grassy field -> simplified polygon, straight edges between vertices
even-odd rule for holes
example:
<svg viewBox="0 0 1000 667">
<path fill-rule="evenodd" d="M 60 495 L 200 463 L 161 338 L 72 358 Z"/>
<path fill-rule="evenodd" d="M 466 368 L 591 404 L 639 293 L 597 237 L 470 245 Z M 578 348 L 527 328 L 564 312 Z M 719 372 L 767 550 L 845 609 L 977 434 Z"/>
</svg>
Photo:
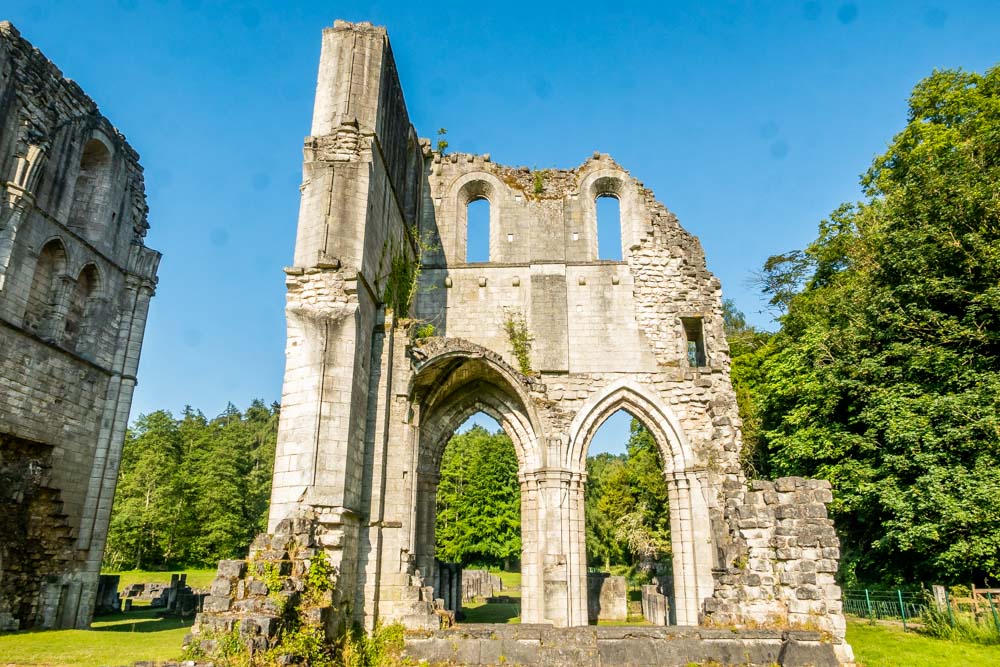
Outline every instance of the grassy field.
<svg viewBox="0 0 1000 667">
<path fill-rule="evenodd" d="M 162 583 L 169 584 L 171 580 L 171 575 L 177 573 L 183 573 L 187 575 L 187 585 L 196 589 L 205 589 L 209 588 L 217 570 L 213 569 L 189 569 L 172 571 L 146 571 L 140 570 L 113 572 L 102 572 L 102 574 L 118 575 L 120 579 L 119 590 L 134 583 Z"/>
<path fill-rule="evenodd" d="M 0 665 L 44 665 L 48 667 L 93 667 L 127 665 L 139 661 L 165 661 L 179 658 L 182 652 L 182 641 L 191 624 L 190 620 L 156 618 L 154 612 L 146 610 L 97 618 L 89 630 L 31 631 L 0 635 Z"/>
<path fill-rule="evenodd" d="M 901 627 L 890 625 L 870 625 L 866 622 L 849 620 L 847 638 L 854 650 L 857 661 L 864 667 L 979 667 L 989 665 L 1000 665 L 1000 646 L 990 646 L 961 642 L 954 642 L 926 637 L 913 632 L 904 633 Z"/>
<path fill-rule="evenodd" d="M 190 620 L 158 619 L 152 611 L 141 611 L 97 618 L 92 630 L 32 631 L 0 635 L 0 666 L 97 667 L 104 665 L 126 665 L 139 661 L 163 661 L 180 658 L 183 636 L 188 632 Z M 859 665 L 866 667 L 975 667 L 1000 664 L 1000 647 L 934 639 L 911 632 L 905 633 L 896 625 L 870 625 L 866 622 L 851 620 L 848 624 L 848 640 L 853 646 Z M 467 617 L 465 623 L 520 623 L 519 605 L 512 603 L 478 604 L 465 605 Z M 517 581 L 510 576 L 511 587 Z"/>
</svg>

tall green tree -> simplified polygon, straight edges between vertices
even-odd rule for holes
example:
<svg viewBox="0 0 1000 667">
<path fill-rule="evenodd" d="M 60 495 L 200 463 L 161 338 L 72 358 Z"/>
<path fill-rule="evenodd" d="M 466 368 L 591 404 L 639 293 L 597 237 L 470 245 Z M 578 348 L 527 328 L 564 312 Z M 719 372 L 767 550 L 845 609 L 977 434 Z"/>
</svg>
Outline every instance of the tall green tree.
<svg viewBox="0 0 1000 667">
<path fill-rule="evenodd" d="M 520 524 L 520 489 L 517 477 L 518 465 L 513 443 L 502 431 L 494 434 L 477 425 L 464 433 L 453 436 L 447 445 L 442 457 L 441 476 L 437 492 L 436 540 L 438 557 L 446 561 L 468 564 L 500 565 L 506 569 L 521 556 Z"/>
<path fill-rule="evenodd" d="M 745 316 L 731 299 L 725 299 L 723 303 L 724 328 L 730 350 L 731 364 L 731 378 L 736 395 L 742 427 L 741 465 L 749 478 L 760 478 L 769 476 L 769 467 L 766 455 L 760 444 L 761 410 L 758 392 L 765 381 L 763 363 L 770 351 L 769 343 L 772 335 L 747 323 Z"/>
<path fill-rule="evenodd" d="M 588 480 L 585 492 L 586 537 L 588 564 L 607 569 L 614 565 L 640 566 L 655 562 L 670 563 L 670 525 L 668 495 L 660 453 L 651 434 L 637 419 L 630 421 L 630 434 L 624 455 L 601 454 L 587 459 Z"/>
<path fill-rule="evenodd" d="M 918 84 L 911 95 L 908 124 L 862 178 L 867 201 L 840 208 L 821 224 L 819 236 L 804 252 L 777 257 L 766 266 L 764 286 L 776 304 L 788 307 L 762 366 L 764 377 L 756 392 L 767 461 L 775 473 L 826 477 L 835 485 L 834 513 L 844 541 L 844 581 L 995 581 L 1000 575 L 1000 194 L 1000 67 L 982 74 L 940 70 Z"/>
<path fill-rule="evenodd" d="M 181 492 L 177 472 L 180 467 L 183 451 L 182 443 L 176 422 L 167 411 L 158 411 L 140 417 L 128 432 L 124 444 L 115 504 L 105 551 L 106 562 L 114 569 L 125 567 L 144 568 L 169 560 L 177 553 L 178 547 L 176 531 L 177 520 L 182 512 Z"/>
</svg>

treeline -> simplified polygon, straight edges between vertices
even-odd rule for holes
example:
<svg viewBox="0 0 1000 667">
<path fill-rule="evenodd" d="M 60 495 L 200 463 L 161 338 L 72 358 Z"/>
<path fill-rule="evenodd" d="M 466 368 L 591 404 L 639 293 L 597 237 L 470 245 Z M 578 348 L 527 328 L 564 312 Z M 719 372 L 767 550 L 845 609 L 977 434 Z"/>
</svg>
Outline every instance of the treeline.
<svg viewBox="0 0 1000 667">
<path fill-rule="evenodd" d="M 221 415 L 209 421 L 201 412 L 187 407 L 179 419 L 164 410 L 140 416 L 126 435 L 104 562 L 105 569 L 113 570 L 215 565 L 221 559 L 244 557 L 254 536 L 265 529 L 277 432 L 278 405 L 254 401 L 242 414 L 231 403 Z"/>
<path fill-rule="evenodd" d="M 779 316 L 780 329 L 772 335 L 756 331 L 730 307 L 727 320 L 733 356 L 732 373 L 744 422 L 746 467 L 761 476 L 802 475 L 830 479 L 834 490 L 832 513 L 842 540 L 841 583 L 984 583 L 1000 580 L 1000 66 L 982 74 L 939 70 L 916 86 L 909 101 L 909 122 L 862 178 L 866 201 L 841 206 L 819 225 L 819 235 L 806 249 L 769 257 L 758 278 Z"/>
</svg>

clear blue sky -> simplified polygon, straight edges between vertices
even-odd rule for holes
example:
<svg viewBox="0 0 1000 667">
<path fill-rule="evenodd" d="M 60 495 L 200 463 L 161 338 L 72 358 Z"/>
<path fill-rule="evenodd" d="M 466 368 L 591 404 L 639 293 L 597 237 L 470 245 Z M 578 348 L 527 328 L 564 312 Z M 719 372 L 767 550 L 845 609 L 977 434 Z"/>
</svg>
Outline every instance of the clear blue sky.
<svg viewBox="0 0 1000 667">
<path fill-rule="evenodd" d="M 218 2 L 207 0 L 122 0 L 96 3 L 5 0 L 0 13 L 89 93 L 142 155 L 150 207 L 149 245 L 164 252 L 157 295 L 151 308 L 133 414 L 164 408 L 176 411 L 188 403 L 214 416 L 230 401 L 242 408 L 254 397 L 278 400 L 284 361 L 283 267 L 292 261 L 303 138 L 308 133 L 322 28 L 339 18 L 371 21 L 388 26 L 412 121 L 424 137 L 445 126 L 453 151 L 490 152 L 497 162 L 542 168 L 576 166 L 596 149 L 611 154 L 654 192 L 704 244 L 710 268 L 721 278 L 725 292 L 757 325 L 771 322 L 748 279 L 768 255 L 803 246 L 814 237 L 818 221 L 840 203 L 859 197 L 858 176 L 905 123 L 907 97 L 913 85 L 935 67 L 982 70 L 1000 61 L 1000 2 L 804 2 L 600 3 Z M 621 426 L 611 440 L 624 438 L 627 420 Z"/>
</svg>

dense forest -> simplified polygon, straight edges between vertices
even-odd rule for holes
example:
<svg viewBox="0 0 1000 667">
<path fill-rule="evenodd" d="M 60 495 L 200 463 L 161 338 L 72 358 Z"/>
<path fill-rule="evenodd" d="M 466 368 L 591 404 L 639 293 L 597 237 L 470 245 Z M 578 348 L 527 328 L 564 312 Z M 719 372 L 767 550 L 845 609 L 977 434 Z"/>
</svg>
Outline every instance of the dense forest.
<svg viewBox="0 0 1000 667">
<path fill-rule="evenodd" d="M 843 544 L 840 579 L 843 584 L 996 583 L 1000 576 L 1000 69 L 982 73 L 937 71 L 913 89 L 907 124 L 861 178 L 866 200 L 841 206 L 820 223 L 816 239 L 805 248 L 769 257 L 755 279 L 773 307 L 777 331 L 767 332 L 751 326 L 730 301 L 725 304 L 725 321 L 744 434 L 743 463 L 749 477 L 806 476 L 830 479 L 835 495 L 831 509 Z M 179 420 L 164 411 L 141 416 L 127 435 L 106 558 L 109 568 L 199 564 L 241 555 L 265 519 L 278 409 L 256 402 L 242 415 L 233 407 L 212 421 L 188 408 Z M 468 563 L 511 565 L 519 554 L 519 493 L 514 452 L 508 438 L 478 428 L 453 438 L 445 454 L 438 500 L 438 546 L 441 557 Z M 599 455 L 588 460 L 587 545 L 590 564 L 606 567 L 670 561 L 666 494 L 655 447 L 640 424 L 633 422 L 626 455 Z"/>
<path fill-rule="evenodd" d="M 201 412 L 187 408 L 178 420 L 165 410 L 140 416 L 129 431 L 125 442 L 104 562 L 106 569 L 153 569 L 183 566 L 213 566 L 221 559 L 245 557 L 251 539 L 265 528 L 277 432 L 278 404 L 267 405 L 255 400 L 242 415 L 231 403 L 223 414 L 209 421 Z"/>
</svg>

